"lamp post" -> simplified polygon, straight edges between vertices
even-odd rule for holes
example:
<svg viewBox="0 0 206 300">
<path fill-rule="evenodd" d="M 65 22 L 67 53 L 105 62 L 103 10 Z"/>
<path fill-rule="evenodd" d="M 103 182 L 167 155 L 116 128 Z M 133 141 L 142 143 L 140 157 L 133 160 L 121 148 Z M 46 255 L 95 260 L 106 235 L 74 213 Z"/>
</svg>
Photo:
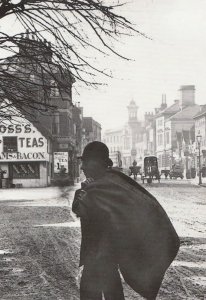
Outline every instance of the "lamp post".
<svg viewBox="0 0 206 300">
<path fill-rule="evenodd" d="M 200 133 L 200 131 L 199 131 L 197 136 L 196 137 L 197 142 L 198 146 L 199 154 L 199 185 L 203 184 L 202 183 L 201 172 L 201 161 L 200 152 L 201 154 L 200 150 L 202 137 Z"/>
</svg>

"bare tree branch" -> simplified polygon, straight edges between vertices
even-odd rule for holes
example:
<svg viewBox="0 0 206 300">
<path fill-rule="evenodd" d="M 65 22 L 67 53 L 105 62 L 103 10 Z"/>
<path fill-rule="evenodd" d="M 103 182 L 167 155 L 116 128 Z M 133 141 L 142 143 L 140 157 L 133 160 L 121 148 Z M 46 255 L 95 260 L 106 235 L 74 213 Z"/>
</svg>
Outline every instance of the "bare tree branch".
<svg viewBox="0 0 206 300">
<path fill-rule="evenodd" d="M 0 33 L 0 49 L 5 54 L 0 57 L 0 102 L 7 99 L 23 112 L 29 112 L 33 109 L 37 109 L 44 113 L 49 113 L 57 107 L 53 104 L 52 90 L 57 89 L 63 100 L 71 101 L 71 92 L 72 84 L 76 81 L 81 82 L 89 86 L 97 86 L 102 83 L 95 82 L 94 77 L 99 73 L 105 76 L 111 76 L 93 64 L 91 59 L 88 58 L 88 51 L 92 50 L 92 54 L 98 52 L 104 56 L 113 53 L 124 59 L 128 59 L 116 51 L 113 46 L 114 42 L 123 35 L 138 34 L 145 37 L 145 35 L 134 28 L 128 20 L 115 12 L 119 6 L 124 5 L 117 0 L 115 1 L 92 0 L 48 0 L 44 1 L 38 0 L 1 0 L 0 7 L 0 26 L 8 16 L 15 16 L 17 24 L 21 25 L 22 29 L 19 33 L 13 35 L 3 29 Z M 108 6 L 108 2 L 113 3 Z"/>
</svg>

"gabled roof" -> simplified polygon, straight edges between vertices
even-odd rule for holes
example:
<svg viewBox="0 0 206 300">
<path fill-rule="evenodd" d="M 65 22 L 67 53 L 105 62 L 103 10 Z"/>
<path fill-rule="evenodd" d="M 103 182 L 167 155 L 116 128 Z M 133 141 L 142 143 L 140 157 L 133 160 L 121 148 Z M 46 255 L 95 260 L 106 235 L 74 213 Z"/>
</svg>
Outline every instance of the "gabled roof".
<svg viewBox="0 0 206 300">
<path fill-rule="evenodd" d="M 29 122 L 46 138 L 51 138 L 52 140 L 52 135 L 50 131 L 37 120 L 34 115 L 32 116 L 28 113 L 24 111 L 22 113 L 21 110 L 16 108 L 14 104 L 13 106 L 11 103 L 12 102 L 5 99 L 1 104 L 4 104 L 4 102 L 9 105 L 10 103 L 9 111 L 8 108 L 9 107 L 1 108 L 2 113 L 6 112 L 11 114 L 13 122 L 17 121 L 18 123 L 19 121 L 20 120 L 25 120 Z"/>
<path fill-rule="evenodd" d="M 158 115 L 154 116 L 156 118 L 162 115 L 173 115 L 180 111 L 180 106 L 179 101 L 175 101 L 175 103 L 174 103 L 170 106 L 166 108 L 162 111 L 159 112 Z"/>
<path fill-rule="evenodd" d="M 202 116 L 206 115 L 206 104 L 201 106 L 200 107 L 199 112 L 197 112 L 197 113 L 194 117 L 194 119 L 198 118 Z"/>
<path fill-rule="evenodd" d="M 199 110 L 199 105 L 195 105 L 197 104 L 190 106 L 183 108 L 183 109 L 172 116 L 171 115 L 170 120 L 192 120 Z"/>
</svg>

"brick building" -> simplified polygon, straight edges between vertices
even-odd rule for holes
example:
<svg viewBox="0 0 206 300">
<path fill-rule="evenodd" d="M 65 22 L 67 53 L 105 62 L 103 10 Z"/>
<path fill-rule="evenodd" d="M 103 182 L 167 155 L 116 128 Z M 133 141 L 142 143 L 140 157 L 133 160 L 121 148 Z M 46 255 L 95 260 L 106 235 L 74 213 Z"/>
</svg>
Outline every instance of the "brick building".
<svg viewBox="0 0 206 300">
<path fill-rule="evenodd" d="M 82 143 L 83 149 L 89 142 L 96 141 L 101 141 L 101 125 L 91 117 L 83 117 L 83 121 L 82 130 L 83 128 L 82 137 Z"/>
<path fill-rule="evenodd" d="M 41 181 L 49 185 L 51 181 L 63 177 L 71 184 L 78 175 L 79 165 L 78 167 L 77 154 L 81 151 L 82 127 L 82 112 L 80 108 L 73 105 L 72 98 L 72 88 L 74 81 L 71 75 L 65 72 L 65 74 L 59 73 L 58 68 L 53 70 L 56 78 L 60 78 L 64 83 L 60 89 L 55 82 L 54 78 L 49 78 L 47 73 L 46 82 L 49 83 L 47 89 L 43 86 L 38 85 L 39 76 L 33 72 L 34 68 L 30 72 L 28 57 L 25 58 L 25 63 L 19 60 L 19 69 L 18 66 L 18 58 L 13 57 L 9 59 L 11 65 L 14 61 L 16 75 L 18 75 L 18 70 L 21 74 L 25 74 L 25 78 L 29 77 L 34 83 L 37 83 L 37 87 L 34 93 L 35 96 L 40 102 L 46 91 L 49 101 L 49 105 L 57 108 L 54 110 L 48 110 L 48 112 L 41 113 L 41 110 L 28 108 L 21 113 L 24 119 L 23 123 L 30 124 L 35 128 L 30 133 L 31 138 L 35 138 L 34 133 L 43 134 L 40 138 L 44 139 L 45 148 L 49 139 L 49 159 L 45 160 L 49 163 L 49 171 L 44 173 L 45 178 Z M 12 152 L 12 158 L 18 151 L 4 146 L 6 140 L 6 136 L 2 137 L 2 131 L 0 137 L 4 139 L 1 157 L 5 157 L 4 153 L 7 152 L 6 157 L 11 158 L 10 152 Z M 7 143 L 13 142 L 11 138 L 13 136 L 17 141 L 18 149 L 20 146 L 19 141 L 21 141 L 20 131 L 17 131 L 15 136 L 13 135 L 8 136 Z M 48 60 L 52 60 L 52 52 L 48 50 L 47 57 Z M 24 167 L 25 174 L 21 174 L 25 180 L 28 173 Z M 21 162 L 20 155 L 17 155 L 17 161 Z M 7 124 L 9 129 L 12 124 L 13 120 L 11 120 L 11 124 Z M 40 185 L 40 181 L 36 181 L 36 186 Z M 3 134 L 8 132 L 7 128 Z M 64 90 L 63 86 L 67 86 Z M 19 182 L 22 178 L 18 178 Z M 39 108 L 42 106 L 39 103 Z M 27 184 L 23 186 L 29 186 Z"/>
</svg>

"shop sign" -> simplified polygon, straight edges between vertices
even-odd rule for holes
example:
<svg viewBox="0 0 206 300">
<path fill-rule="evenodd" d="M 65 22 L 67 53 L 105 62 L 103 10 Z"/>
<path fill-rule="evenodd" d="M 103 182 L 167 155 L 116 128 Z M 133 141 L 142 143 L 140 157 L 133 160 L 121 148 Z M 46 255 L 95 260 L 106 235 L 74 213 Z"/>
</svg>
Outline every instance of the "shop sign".
<svg viewBox="0 0 206 300">
<path fill-rule="evenodd" d="M 43 161 L 48 160 L 48 154 L 44 152 L 29 152 L 25 153 L 17 152 L 13 153 L 4 152 L 0 153 L 0 161 L 23 161 L 27 160 L 38 161 Z"/>
<path fill-rule="evenodd" d="M 54 152 L 54 173 L 68 173 L 68 152 Z"/>
<path fill-rule="evenodd" d="M 19 133 L 28 134 L 26 133 L 30 134 L 32 131 L 32 127 L 30 123 L 26 124 L 8 124 L 0 125 L 0 133 L 3 134 L 21 134 Z"/>
<path fill-rule="evenodd" d="M 0 142 L 0 161 L 9 161 L 16 162 L 21 161 L 19 162 L 26 161 L 49 161 L 49 156 L 47 148 L 48 144 L 47 139 L 37 129 L 33 124 L 29 123 L 25 120 L 22 120 L 22 123 L 14 124 L 4 124 L 0 125 L 0 133 L 1 137 Z"/>
</svg>

